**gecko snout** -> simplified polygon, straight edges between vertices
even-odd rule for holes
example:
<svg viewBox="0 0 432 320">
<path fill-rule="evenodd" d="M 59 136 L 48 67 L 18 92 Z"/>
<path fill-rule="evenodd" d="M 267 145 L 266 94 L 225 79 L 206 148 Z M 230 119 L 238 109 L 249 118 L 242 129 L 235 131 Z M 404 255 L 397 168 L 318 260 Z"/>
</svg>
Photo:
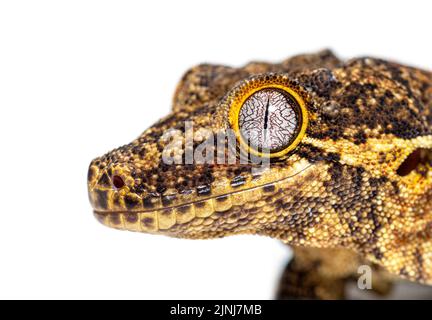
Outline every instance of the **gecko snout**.
<svg viewBox="0 0 432 320">
<path fill-rule="evenodd" d="M 115 203 L 110 206 L 109 203 L 113 200 L 119 198 L 124 191 L 126 184 L 126 178 L 129 177 L 129 169 L 126 167 L 113 164 L 101 164 L 100 159 L 96 159 L 91 162 L 88 170 L 88 174 L 87 178 L 89 198 L 94 210 L 104 210 L 114 209 Z"/>
</svg>

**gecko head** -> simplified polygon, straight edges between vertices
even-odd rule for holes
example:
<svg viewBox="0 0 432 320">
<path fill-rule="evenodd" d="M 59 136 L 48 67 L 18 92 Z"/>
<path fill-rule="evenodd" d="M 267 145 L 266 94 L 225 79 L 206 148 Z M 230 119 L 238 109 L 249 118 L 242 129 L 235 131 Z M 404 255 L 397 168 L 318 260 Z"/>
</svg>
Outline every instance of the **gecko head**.
<svg viewBox="0 0 432 320">
<path fill-rule="evenodd" d="M 174 96 L 172 112 L 149 128 L 132 143 L 116 149 L 92 161 L 89 168 L 88 181 L 89 195 L 96 217 L 104 224 L 115 228 L 187 238 L 210 238 L 243 233 L 269 235 L 294 244 L 340 244 L 353 229 L 361 231 L 367 223 L 377 224 L 373 217 L 358 218 L 373 206 L 377 210 L 380 191 L 393 192 L 403 184 L 397 171 L 411 153 L 421 147 L 430 148 L 430 139 L 423 138 L 421 124 L 401 122 L 400 114 L 383 113 L 382 117 L 374 116 L 385 107 L 374 103 L 381 95 L 378 79 L 369 76 L 370 84 L 352 81 L 356 67 L 353 62 L 352 74 L 337 68 L 340 62 L 327 51 L 279 64 L 252 63 L 238 69 L 211 65 L 200 65 L 187 72 L 180 82 Z M 326 68 L 316 68 L 314 59 L 318 60 Z M 403 134 L 410 134 L 411 143 L 403 144 L 407 139 Z M 422 171 L 416 167 L 414 180 Z M 304 68 L 293 68 L 303 64 Z M 394 90 L 401 90 L 394 84 Z"/>
</svg>

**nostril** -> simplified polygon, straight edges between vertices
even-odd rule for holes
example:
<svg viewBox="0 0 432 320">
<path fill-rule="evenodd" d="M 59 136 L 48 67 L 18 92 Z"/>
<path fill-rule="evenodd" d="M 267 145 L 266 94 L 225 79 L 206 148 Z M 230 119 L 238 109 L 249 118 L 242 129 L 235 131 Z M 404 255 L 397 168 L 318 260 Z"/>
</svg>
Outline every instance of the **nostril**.
<svg viewBox="0 0 432 320">
<path fill-rule="evenodd" d="M 117 175 L 114 175 L 112 178 L 112 180 L 114 187 L 118 189 L 122 188 L 125 184 L 123 178 Z"/>
</svg>

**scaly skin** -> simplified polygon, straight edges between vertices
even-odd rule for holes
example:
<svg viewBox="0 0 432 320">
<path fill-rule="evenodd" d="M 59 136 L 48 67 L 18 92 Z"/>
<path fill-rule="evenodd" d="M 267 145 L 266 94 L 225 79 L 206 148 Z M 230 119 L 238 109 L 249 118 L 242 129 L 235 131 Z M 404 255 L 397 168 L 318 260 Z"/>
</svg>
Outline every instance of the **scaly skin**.
<svg viewBox="0 0 432 320">
<path fill-rule="evenodd" d="M 88 180 L 89 193 L 96 217 L 104 224 L 116 228 L 194 239 L 212 238 L 244 233 L 270 236 L 294 247 L 340 249 L 362 260 L 368 260 L 403 278 L 432 285 L 432 129 L 432 73 L 374 58 L 361 58 L 343 62 L 327 50 L 315 54 L 295 56 L 278 64 L 252 62 L 241 68 L 211 65 L 200 65 L 189 70 L 182 78 L 175 93 L 172 112 L 147 130 L 135 141 L 94 160 L 90 166 Z M 161 139 L 165 131 L 172 128 L 183 130 L 185 121 L 193 121 L 195 148 L 205 139 L 204 129 L 209 129 L 214 133 L 230 128 L 229 105 L 239 93 L 256 84 L 265 84 L 280 80 L 304 98 L 309 119 L 305 134 L 296 148 L 285 156 L 271 159 L 270 166 L 258 174 L 251 174 L 256 164 L 180 164 L 167 164 L 162 161 L 162 151 L 179 152 L 184 142 L 181 134 L 173 138 L 177 145 Z M 341 264 L 340 270 L 355 270 Z M 327 295 L 314 294 L 319 298 Z M 183 159 L 181 152 L 177 159 Z"/>
</svg>

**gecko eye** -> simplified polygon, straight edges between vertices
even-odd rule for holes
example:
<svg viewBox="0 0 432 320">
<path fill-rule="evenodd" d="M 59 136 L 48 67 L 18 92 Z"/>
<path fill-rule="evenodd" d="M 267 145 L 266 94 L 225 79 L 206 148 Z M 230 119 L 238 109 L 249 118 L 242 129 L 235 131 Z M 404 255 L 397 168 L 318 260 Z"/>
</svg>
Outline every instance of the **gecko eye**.
<svg viewBox="0 0 432 320">
<path fill-rule="evenodd" d="M 288 80 L 286 77 L 276 75 L 272 77 L 267 76 L 257 80 L 257 83 L 251 82 L 246 82 L 238 91 L 233 93 L 230 109 L 230 122 L 241 145 L 248 151 L 256 155 L 261 156 L 265 154 L 271 157 L 280 157 L 296 147 L 304 135 L 307 126 L 308 116 L 306 108 L 302 97 L 287 84 Z"/>
<path fill-rule="evenodd" d="M 239 117 L 239 126 L 242 137 L 249 142 L 251 147 L 259 151 L 275 153 L 286 148 L 296 136 L 301 120 L 300 108 L 295 100 L 289 95 L 281 90 L 269 88 L 256 92 L 247 98 L 240 110 Z"/>
</svg>

